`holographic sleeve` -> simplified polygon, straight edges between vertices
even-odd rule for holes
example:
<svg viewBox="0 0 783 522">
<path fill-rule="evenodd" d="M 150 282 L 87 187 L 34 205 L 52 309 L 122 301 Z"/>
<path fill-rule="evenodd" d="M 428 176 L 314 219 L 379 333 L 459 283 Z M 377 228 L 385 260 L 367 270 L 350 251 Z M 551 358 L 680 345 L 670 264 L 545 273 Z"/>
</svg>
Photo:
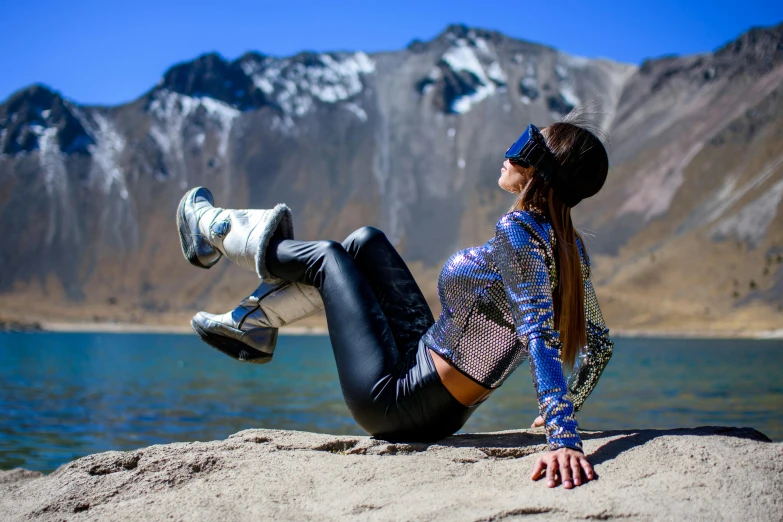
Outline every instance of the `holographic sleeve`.
<svg viewBox="0 0 783 522">
<path fill-rule="evenodd" d="M 585 315 L 587 331 L 587 348 L 578 356 L 573 369 L 568 379 L 568 388 L 573 404 L 575 412 L 580 410 L 584 402 L 594 388 L 613 353 L 613 343 L 608 336 L 609 331 L 605 323 L 598 304 L 594 289 L 588 275 L 585 279 L 584 297 L 585 303 Z"/>
<path fill-rule="evenodd" d="M 582 451 L 582 445 L 567 388 L 560 357 L 561 343 L 559 333 L 554 327 L 552 295 L 552 286 L 549 269 L 553 264 L 546 231 L 531 217 L 523 212 L 506 214 L 497 224 L 495 239 L 495 261 L 500 271 L 514 320 L 517 334 L 521 340 L 527 339 L 531 370 L 539 404 L 539 411 L 544 420 L 548 443 L 551 450 L 565 447 Z"/>
</svg>

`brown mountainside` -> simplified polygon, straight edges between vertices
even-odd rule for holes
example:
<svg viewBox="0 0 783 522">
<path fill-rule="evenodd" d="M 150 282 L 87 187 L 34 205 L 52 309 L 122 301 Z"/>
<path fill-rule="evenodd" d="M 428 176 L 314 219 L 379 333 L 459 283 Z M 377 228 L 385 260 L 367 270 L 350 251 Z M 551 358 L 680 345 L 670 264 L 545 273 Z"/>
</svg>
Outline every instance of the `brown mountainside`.
<svg viewBox="0 0 783 522">
<path fill-rule="evenodd" d="M 0 222 L 8 237 L 0 258 L 0 318 L 30 322 L 112 322 L 184 325 L 196 310 L 229 308 L 258 284 L 253 276 L 222 262 L 206 272 L 189 266 L 182 257 L 174 230 L 174 211 L 184 189 L 201 184 L 212 188 L 218 205 L 267 207 L 284 200 L 294 211 L 297 237 L 341 239 L 361 224 L 382 228 L 398 246 L 437 311 L 435 284 L 441 263 L 458 248 L 485 242 L 512 199 L 496 186 L 503 151 L 529 121 L 544 127 L 582 101 L 600 98 L 609 114 L 603 120 L 612 139 L 610 177 L 602 193 L 575 208 L 576 225 L 586 232 L 599 295 L 609 326 L 615 330 L 745 332 L 781 328 L 783 321 L 783 241 L 780 202 L 783 197 L 783 26 L 753 29 L 713 53 L 648 60 L 641 67 L 577 57 L 490 31 L 452 25 L 431 42 L 413 42 L 406 50 L 384 53 L 304 53 L 283 59 L 250 52 L 232 62 L 212 53 L 172 67 L 155 87 L 134 102 L 116 107 L 82 107 L 41 85 L 21 90 L 0 105 Z"/>
</svg>

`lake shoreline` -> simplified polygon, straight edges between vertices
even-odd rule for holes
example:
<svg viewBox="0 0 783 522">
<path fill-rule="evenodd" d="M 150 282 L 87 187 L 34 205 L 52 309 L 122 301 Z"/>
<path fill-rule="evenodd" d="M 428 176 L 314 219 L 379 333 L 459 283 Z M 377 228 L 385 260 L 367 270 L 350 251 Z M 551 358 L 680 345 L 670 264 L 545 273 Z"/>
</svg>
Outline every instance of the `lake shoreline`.
<svg viewBox="0 0 783 522">
<path fill-rule="evenodd" d="M 194 333 L 189 324 L 181 326 L 171 325 L 120 323 L 62 322 L 42 322 L 37 324 L 38 328 L 34 327 L 11 331 L 34 332 L 69 333 L 115 333 L 119 334 L 136 333 L 172 334 L 180 335 Z M 327 328 L 289 326 L 279 330 L 279 335 L 328 335 Z"/>
<path fill-rule="evenodd" d="M 169 325 L 107 322 L 51 322 L 47 321 L 32 323 L 8 323 L 1 331 L 73 333 L 143 333 L 172 334 L 190 334 L 194 332 L 189 325 Z M 693 330 L 638 330 L 610 329 L 611 337 L 625 338 L 726 339 L 783 339 L 783 329 L 754 331 L 715 331 Z M 280 329 L 279 335 L 328 335 L 328 329 L 324 327 L 306 327 L 291 326 Z"/>
</svg>

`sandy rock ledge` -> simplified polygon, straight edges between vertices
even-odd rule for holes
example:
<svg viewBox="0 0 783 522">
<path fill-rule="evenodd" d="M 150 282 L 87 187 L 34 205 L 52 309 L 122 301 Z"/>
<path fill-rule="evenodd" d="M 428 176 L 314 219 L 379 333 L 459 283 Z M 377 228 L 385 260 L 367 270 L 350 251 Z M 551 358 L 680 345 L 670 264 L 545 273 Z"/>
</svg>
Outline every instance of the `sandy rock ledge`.
<svg viewBox="0 0 783 522">
<path fill-rule="evenodd" d="M 771 443 L 767 437 L 753 429 L 706 427 L 696 429 L 584 432 L 585 448 L 600 478 L 575 490 L 547 489 L 543 481 L 531 482 L 530 476 L 537 454 L 547 449 L 541 429 L 452 436 L 436 444 L 393 444 L 365 437 L 337 436 L 278 430 L 245 430 L 220 441 L 157 445 L 129 452 L 109 452 L 87 456 L 64 465 L 48 476 L 20 469 L 0 472 L 0 513 L 3 520 L 417 520 L 511 521 L 533 516 L 534 520 L 593 519 L 783 520 L 783 443 Z"/>
</svg>

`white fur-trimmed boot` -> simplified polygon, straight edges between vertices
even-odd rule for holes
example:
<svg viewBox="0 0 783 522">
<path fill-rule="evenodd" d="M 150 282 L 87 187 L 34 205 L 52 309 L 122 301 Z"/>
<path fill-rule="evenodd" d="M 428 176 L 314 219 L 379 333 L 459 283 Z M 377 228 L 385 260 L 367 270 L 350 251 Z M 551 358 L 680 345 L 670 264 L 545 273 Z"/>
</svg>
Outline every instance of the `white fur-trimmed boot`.
<svg viewBox="0 0 783 522">
<path fill-rule="evenodd" d="M 201 268 L 209 268 L 219 261 L 220 257 L 224 256 L 246 269 L 254 272 L 263 280 L 272 283 L 279 283 L 283 281 L 273 276 L 266 268 L 265 259 L 266 249 L 272 237 L 276 236 L 285 239 L 293 239 L 293 223 L 291 210 L 284 204 L 278 204 L 272 209 L 225 209 L 213 206 L 213 196 L 206 187 L 196 187 L 185 194 L 179 204 L 177 212 L 177 222 L 183 254 L 190 263 Z"/>
<path fill-rule="evenodd" d="M 228 313 L 217 315 L 201 311 L 193 317 L 191 324 L 194 330 L 203 341 L 229 356 L 240 361 L 261 364 L 271 361 L 277 339 L 279 328 L 309 316 L 323 309 L 323 302 L 316 288 L 311 286 L 288 282 L 273 284 L 263 282 L 252 294 L 241 301 L 238 307 Z"/>
</svg>

